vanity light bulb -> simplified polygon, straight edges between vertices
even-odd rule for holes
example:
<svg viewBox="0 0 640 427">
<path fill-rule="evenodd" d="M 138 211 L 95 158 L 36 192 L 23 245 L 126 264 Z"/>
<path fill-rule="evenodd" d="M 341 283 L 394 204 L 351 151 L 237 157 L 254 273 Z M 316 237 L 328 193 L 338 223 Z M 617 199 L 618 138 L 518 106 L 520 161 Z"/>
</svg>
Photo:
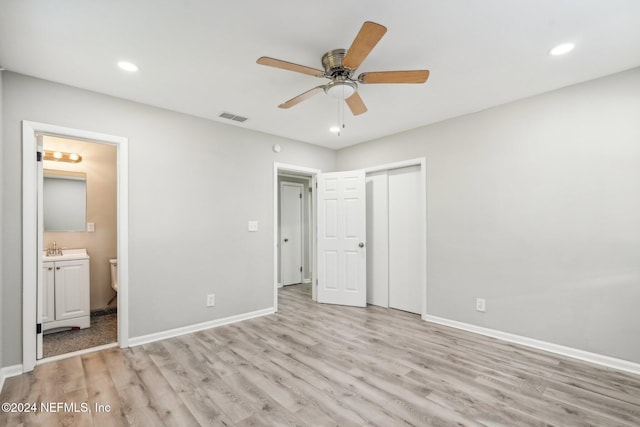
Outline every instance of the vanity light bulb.
<svg viewBox="0 0 640 427">
<path fill-rule="evenodd" d="M 79 155 L 75 153 L 70 153 L 69 155 L 69 159 L 73 161 L 77 161 L 79 159 Z"/>
<path fill-rule="evenodd" d="M 63 157 L 61 152 L 57 151 L 53 153 L 53 157 L 57 159 L 61 159 Z"/>
</svg>

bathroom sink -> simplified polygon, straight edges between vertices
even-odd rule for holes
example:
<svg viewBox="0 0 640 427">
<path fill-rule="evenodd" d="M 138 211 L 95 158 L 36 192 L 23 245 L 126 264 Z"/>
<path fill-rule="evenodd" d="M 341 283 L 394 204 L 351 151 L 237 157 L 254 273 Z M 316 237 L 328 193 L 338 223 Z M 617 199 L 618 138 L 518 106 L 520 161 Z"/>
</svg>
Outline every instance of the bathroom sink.
<svg viewBox="0 0 640 427">
<path fill-rule="evenodd" d="M 88 259 L 90 258 L 85 248 L 80 249 L 62 249 L 62 255 L 53 255 L 47 256 L 47 250 L 43 251 L 43 262 L 52 261 L 78 260 L 81 259 Z"/>
</svg>

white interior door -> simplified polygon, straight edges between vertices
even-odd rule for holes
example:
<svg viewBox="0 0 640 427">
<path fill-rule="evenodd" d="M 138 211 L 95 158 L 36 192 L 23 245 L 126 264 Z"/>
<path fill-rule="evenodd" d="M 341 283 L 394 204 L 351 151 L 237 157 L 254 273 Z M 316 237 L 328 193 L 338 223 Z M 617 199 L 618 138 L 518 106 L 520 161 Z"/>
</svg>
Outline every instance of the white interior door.
<svg viewBox="0 0 640 427">
<path fill-rule="evenodd" d="M 387 170 L 366 175 L 366 194 L 367 254 L 367 303 L 383 307 L 389 307 L 389 275 L 388 264 L 389 260 L 388 235 L 388 185 Z"/>
<path fill-rule="evenodd" d="M 301 283 L 303 274 L 302 263 L 302 203 L 303 185 L 298 183 L 281 182 L 281 209 L 280 213 L 281 219 L 280 233 L 281 253 L 281 281 L 284 286 L 288 285 Z"/>
<path fill-rule="evenodd" d="M 367 294 L 366 281 L 366 210 L 365 175 L 364 170 L 329 173 L 318 175 L 317 212 L 318 227 L 317 231 L 318 257 L 318 302 L 365 307 Z"/>
<path fill-rule="evenodd" d="M 420 166 L 412 166 L 388 171 L 389 223 L 388 229 L 389 277 L 389 307 L 420 314 L 422 309 L 422 290 L 420 285 L 422 281 L 422 268 L 424 257 L 421 243 L 423 234 L 422 210 L 420 204 Z"/>
<path fill-rule="evenodd" d="M 37 163 L 37 229 L 36 233 L 37 239 L 37 257 L 36 310 L 36 325 L 40 325 L 37 330 L 36 339 L 36 359 L 43 359 L 43 329 L 42 325 L 44 321 L 43 317 L 45 314 L 45 302 L 49 303 L 47 317 L 54 315 L 50 302 L 52 301 L 53 295 L 48 294 L 45 301 L 45 278 L 43 267 L 43 252 L 44 226 L 43 203 L 43 160 Z M 42 135 L 36 135 L 37 147 L 37 151 L 44 155 L 43 140 Z M 46 284 L 49 285 L 49 292 L 52 290 L 50 286 L 53 282 L 51 275 L 54 272 L 47 270 Z M 53 320 L 49 317 L 47 321 Z"/>
</svg>

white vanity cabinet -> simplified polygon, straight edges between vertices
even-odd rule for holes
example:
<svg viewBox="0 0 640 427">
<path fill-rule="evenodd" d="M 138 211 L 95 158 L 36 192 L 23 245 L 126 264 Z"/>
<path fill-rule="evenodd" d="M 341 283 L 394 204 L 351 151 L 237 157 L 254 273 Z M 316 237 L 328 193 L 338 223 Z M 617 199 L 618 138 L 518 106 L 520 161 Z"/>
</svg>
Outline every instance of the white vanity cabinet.
<svg viewBox="0 0 640 427">
<path fill-rule="evenodd" d="M 44 331 L 61 327 L 78 327 L 82 329 L 90 327 L 90 284 L 89 259 L 86 255 L 78 259 L 59 259 L 63 256 L 44 257 L 42 273 L 43 281 L 42 290 L 43 294 L 42 321 Z M 52 262 L 51 258 L 59 258 Z"/>
</svg>

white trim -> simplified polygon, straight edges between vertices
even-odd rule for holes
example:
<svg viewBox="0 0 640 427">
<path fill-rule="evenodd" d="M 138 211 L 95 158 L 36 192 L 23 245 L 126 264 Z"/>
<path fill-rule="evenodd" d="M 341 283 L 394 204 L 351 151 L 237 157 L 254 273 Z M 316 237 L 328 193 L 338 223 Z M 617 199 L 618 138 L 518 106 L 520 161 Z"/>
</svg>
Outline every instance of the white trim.
<svg viewBox="0 0 640 427">
<path fill-rule="evenodd" d="M 633 362 L 608 356 L 543 341 L 531 338 L 465 323 L 430 315 L 423 315 L 422 319 L 428 322 L 439 324 L 474 333 L 499 339 L 500 340 L 514 343 L 560 355 L 614 369 L 631 373 L 636 375 L 640 375 L 640 364 Z"/>
<path fill-rule="evenodd" d="M 20 365 L 14 365 L 0 368 L 0 392 L 2 392 L 4 384 L 6 378 L 8 378 L 20 375 L 23 373 L 23 365 L 19 364 Z"/>
<path fill-rule="evenodd" d="M 93 142 L 117 145 L 118 188 L 117 192 L 118 204 L 118 274 L 119 291 L 118 296 L 118 344 L 123 348 L 128 346 L 129 317 L 128 300 L 128 139 L 124 137 L 23 120 L 22 125 L 22 151 L 23 155 L 22 170 L 22 213 L 23 277 L 22 330 L 23 372 L 32 371 L 36 364 L 36 307 L 38 260 L 42 253 L 37 250 L 38 241 L 37 200 L 38 187 L 36 157 L 36 133 L 89 140 Z"/>
<path fill-rule="evenodd" d="M 67 353 L 62 354 L 41 359 L 36 362 L 36 365 L 40 365 L 70 358 L 84 355 L 112 348 L 116 348 L 120 345 L 114 342 L 114 343 L 107 344 L 89 348 Z"/>
<path fill-rule="evenodd" d="M 311 183 L 315 182 L 315 178 L 317 174 L 321 173 L 321 170 L 317 169 L 276 162 L 274 162 L 273 173 L 273 241 L 274 245 L 273 268 L 273 273 L 274 299 L 273 306 L 274 312 L 277 312 L 278 306 L 278 290 L 279 286 L 278 279 L 278 269 L 279 265 L 278 248 L 279 239 L 278 232 L 278 193 L 279 189 L 278 182 L 278 174 L 284 172 L 306 175 L 311 177 Z M 311 240 L 313 243 L 312 247 L 315 247 L 315 203 L 313 203 L 313 224 L 311 232 L 312 235 Z M 312 252 L 311 257 L 313 265 L 309 267 L 313 270 L 311 280 L 315 284 L 316 265 L 315 264 L 315 252 Z M 316 287 L 312 285 L 312 298 L 315 300 Z M 312 201 L 315 200 L 316 192 L 312 190 Z"/>
<path fill-rule="evenodd" d="M 378 172 L 385 171 L 407 167 L 414 166 L 419 166 L 424 167 L 426 162 L 424 157 L 420 158 L 417 158 L 396 162 L 385 164 L 364 168 L 365 174 Z"/>
<path fill-rule="evenodd" d="M 221 326 L 251 319 L 268 315 L 275 313 L 275 309 L 273 308 L 264 309 L 223 318 L 182 327 L 137 337 L 133 337 L 129 339 L 129 346 L 136 346 L 174 337 L 196 332 Z"/>
</svg>

